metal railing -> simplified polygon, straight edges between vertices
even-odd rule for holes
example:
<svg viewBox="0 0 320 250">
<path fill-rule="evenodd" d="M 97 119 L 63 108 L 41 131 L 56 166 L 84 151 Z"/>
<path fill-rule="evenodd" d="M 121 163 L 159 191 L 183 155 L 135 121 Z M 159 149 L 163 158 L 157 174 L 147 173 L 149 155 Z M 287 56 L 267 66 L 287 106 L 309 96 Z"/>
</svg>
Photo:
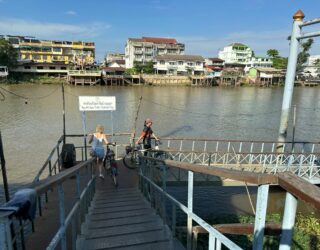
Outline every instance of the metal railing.
<svg viewBox="0 0 320 250">
<path fill-rule="evenodd" d="M 253 249 L 262 249 L 266 224 L 266 217 L 268 201 L 269 188 L 270 184 L 277 184 L 287 191 L 284 213 L 281 230 L 281 239 L 279 249 L 286 249 L 291 243 L 296 213 L 296 207 L 291 206 L 292 201 L 302 200 L 308 203 L 315 208 L 320 209 L 320 188 L 291 173 L 286 172 L 275 175 L 263 174 L 259 174 L 245 171 L 233 170 L 228 170 L 221 168 L 214 168 L 169 160 L 163 160 L 155 158 L 141 156 L 139 176 L 140 176 L 140 188 L 142 192 L 152 205 L 158 209 L 165 223 L 169 224 L 174 237 L 176 233 L 176 211 L 179 207 L 187 216 L 187 249 L 190 250 L 196 245 L 197 236 L 192 234 L 193 230 L 193 222 L 195 222 L 209 233 L 208 249 L 221 249 L 222 245 L 230 249 L 241 249 L 241 248 L 193 212 L 193 201 L 194 173 L 198 173 L 207 174 L 249 183 L 258 185 L 254 231 Z M 167 169 L 176 168 L 183 170 L 188 171 L 188 197 L 187 206 L 184 205 L 168 193 L 166 189 L 167 175 Z M 172 210 L 171 216 L 167 216 L 167 202 L 170 202 Z M 155 180 L 156 172 L 161 175 L 161 180 Z"/>
<path fill-rule="evenodd" d="M 41 167 L 33 180 L 33 184 L 43 179 L 54 175 L 58 173 L 62 170 L 62 164 L 61 155 L 63 144 L 63 136 L 61 136 L 56 143 L 42 167 Z M 76 155 L 76 161 L 81 162 L 87 160 L 85 157 L 89 155 L 89 150 L 91 149 L 91 145 L 88 145 L 84 142 L 83 135 L 77 134 L 70 134 L 65 136 L 68 139 L 72 139 L 75 145 Z M 123 155 L 125 151 L 125 147 L 130 144 L 130 137 L 131 133 L 116 133 L 112 136 L 107 133 L 109 140 L 116 141 L 117 143 L 114 149 L 116 159 L 120 159 Z"/>
<path fill-rule="evenodd" d="M 59 212 L 59 219 L 60 225 L 55 235 L 46 248 L 47 250 L 56 249 L 59 244 L 61 245 L 61 249 L 66 250 L 68 244 L 72 249 L 76 249 L 76 238 L 80 231 L 81 224 L 84 220 L 84 216 L 87 212 L 95 191 L 95 177 L 93 173 L 93 167 L 94 159 L 90 159 L 60 173 L 45 180 L 33 183 L 30 187 L 36 191 L 37 197 L 40 197 L 44 195 L 50 190 L 57 189 Z M 14 220 L 11 218 L 13 213 L 1 212 L 0 215 L 0 243 L 1 249 L 8 250 L 12 250 L 14 245 L 20 249 L 25 249 L 24 239 L 26 238 L 22 229 L 23 225 L 20 224 L 20 228 L 15 228 L 16 235 L 14 238 L 10 231 L 5 230 L 11 227 L 17 227 L 13 223 Z M 73 194 L 75 202 L 67 215 L 66 214 L 66 203 L 71 202 L 72 201 L 66 201 L 65 196 L 65 192 L 70 192 L 70 186 L 68 190 L 64 188 L 64 184 L 71 181 L 68 180 L 75 175 L 75 194 Z M 66 232 L 71 228 L 71 235 Z M 22 241 L 18 241 L 21 237 Z"/>
<path fill-rule="evenodd" d="M 273 141 L 249 141 L 227 140 L 202 139 L 188 138 L 161 138 L 162 143 L 161 151 L 166 158 L 178 161 L 203 165 L 223 167 L 229 169 L 237 169 L 255 172 L 276 174 L 280 172 L 289 171 L 314 183 L 320 183 L 320 142 L 284 142 L 281 153 L 277 152 L 277 142 Z"/>
</svg>

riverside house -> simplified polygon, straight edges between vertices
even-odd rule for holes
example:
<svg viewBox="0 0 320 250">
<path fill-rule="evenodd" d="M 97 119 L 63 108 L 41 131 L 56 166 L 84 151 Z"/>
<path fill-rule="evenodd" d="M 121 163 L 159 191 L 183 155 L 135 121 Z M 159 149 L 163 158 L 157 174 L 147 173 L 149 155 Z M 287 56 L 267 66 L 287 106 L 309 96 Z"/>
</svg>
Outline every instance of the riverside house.
<svg viewBox="0 0 320 250">
<path fill-rule="evenodd" d="M 204 72 L 204 61 L 205 61 L 203 57 L 198 55 L 160 55 L 156 57 L 156 62 L 154 66 L 155 70 L 157 74 L 178 75 L 189 75 L 187 74 L 196 75 L 202 75 Z"/>
<path fill-rule="evenodd" d="M 154 62 L 156 56 L 161 55 L 183 55 L 185 50 L 185 45 L 181 43 L 178 43 L 176 39 L 172 38 L 145 37 L 140 38 L 128 38 L 125 48 L 125 58 L 126 68 L 131 68 L 134 66 L 134 62 L 138 62 L 144 64 L 147 62 Z"/>
</svg>

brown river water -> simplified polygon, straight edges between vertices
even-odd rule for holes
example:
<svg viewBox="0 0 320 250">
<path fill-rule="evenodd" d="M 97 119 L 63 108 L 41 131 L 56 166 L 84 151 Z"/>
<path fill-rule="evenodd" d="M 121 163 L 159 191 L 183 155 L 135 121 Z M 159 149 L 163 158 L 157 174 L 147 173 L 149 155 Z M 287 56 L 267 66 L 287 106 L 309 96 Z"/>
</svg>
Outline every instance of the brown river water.
<svg viewBox="0 0 320 250">
<path fill-rule="evenodd" d="M 154 121 L 153 129 L 161 137 L 187 137 L 242 140 L 277 140 L 282 100 L 283 88 L 231 88 L 157 87 L 147 87 L 65 86 L 66 112 L 66 128 L 67 134 L 79 134 L 83 132 L 81 115 L 78 105 L 78 96 L 85 95 L 97 95 L 116 96 L 117 109 L 113 114 L 114 132 L 128 132 L 132 130 L 139 99 L 142 95 L 142 102 L 138 120 L 138 131 L 142 129 L 143 121 L 146 117 L 151 117 Z M 4 97 L 0 93 L 0 123 L 9 183 L 12 192 L 22 185 L 29 183 L 34 177 L 47 158 L 48 154 L 62 134 L 62 100 L 61 85 L 38 85 L 26 84 L 24 85 L 0 85 L 0 90 Z M 296 140 L 311 141 L 318 141 L 319 137 L 320 111 L 320 88 L 294 88 L 293 104 L 297 106 Z M 208 206 L 212 207 L 213 212 L 225 211 L 235 213 L 252 213 L 244 187 L 200 187 L 194 191 L 199 202 L 195 202 L 195 210 L 205 211 Z M 110 112 L 103 112 L 87 112 L 87 131 L 94 131 L 96 124 L 104 124 L 107 133 L 111 133 L 111 117 Z M 278 212 L 282 210 L 284 193 L 277 188 L 272 188 L 271 200 L 268 210 Z M 180 191 L 175 187 L 170 191 L 185 200 L 184 191 Z M 302 203 L 298 210 L 308 213 L 313 210 Z M 289 141 L 292 134 L 292 123 L 290 120 L 288 134 Z M 256 191 L 254 187 L 249 187 L 254 199 Z M 1 88 L 8 90 L 11 94 Z"/>
</svg>

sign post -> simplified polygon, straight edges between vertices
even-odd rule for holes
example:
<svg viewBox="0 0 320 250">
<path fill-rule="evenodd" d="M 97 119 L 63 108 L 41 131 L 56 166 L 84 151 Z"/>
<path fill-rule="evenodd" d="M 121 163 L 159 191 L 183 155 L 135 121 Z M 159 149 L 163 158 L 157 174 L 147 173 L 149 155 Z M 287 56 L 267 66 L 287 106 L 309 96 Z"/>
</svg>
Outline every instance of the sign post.
<svg viewBox="0 0 320 250">
<path fill-rule="evenodd" d="M 83 130 L 84 136 L 85 157 L 85 160 L 87 160 L 87 153 L 86 136 L 87 132 L 86 131 L 86 117 L 85 112 L 88 111 L 111 111 L 112 129 L 112 136 L 113 134 L 113 115 L 112 117 L 113 111 L 117 110 L 116 109 L 116 97 L 114 96 L 79 96 L 79 110 L 82 111 Z"/>
</svg>

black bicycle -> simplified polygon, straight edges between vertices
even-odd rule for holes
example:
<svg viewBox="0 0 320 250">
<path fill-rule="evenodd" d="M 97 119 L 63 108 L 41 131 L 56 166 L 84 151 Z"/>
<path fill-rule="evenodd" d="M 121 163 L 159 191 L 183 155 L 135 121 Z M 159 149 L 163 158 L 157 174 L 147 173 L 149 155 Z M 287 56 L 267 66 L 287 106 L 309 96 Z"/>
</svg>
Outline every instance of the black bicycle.
<svg viewBox="0 0 320 250">
<path fill-rule="evenodd" d="M 114 151 L 108 146 L 116 146 L 116 143 L 108 143 L 106 146 L 106 151 L 105 155 L 103 159 L 103 166 L 107 174 L 111 176 L 113 183 L 115 187 L 118 187 L 118 178 L 117 178 L 119 173 L 118 169 L 118 165 L 115 159 L 115 155 Z"/>
<path fill-rule="evenodd" d="M 155 140 L 155 147 L 146 149 L 144 148 L 142 143 L 138 143 L 140 144 L 133 146 L 135 147 L 129 146 L 127 146 L 126 149 L 125 155 L 123 158 L 123 162 L 126 167 L 130 169 L 136 169 L 140 163 L 139 156 L 148 156 L 148 154 L 152 157 L 164 159 L 165 157 L 165 152 L 159 149 L 159 145 L 161 145 L 161 143 L 159 140 Z"/>
</svg>

